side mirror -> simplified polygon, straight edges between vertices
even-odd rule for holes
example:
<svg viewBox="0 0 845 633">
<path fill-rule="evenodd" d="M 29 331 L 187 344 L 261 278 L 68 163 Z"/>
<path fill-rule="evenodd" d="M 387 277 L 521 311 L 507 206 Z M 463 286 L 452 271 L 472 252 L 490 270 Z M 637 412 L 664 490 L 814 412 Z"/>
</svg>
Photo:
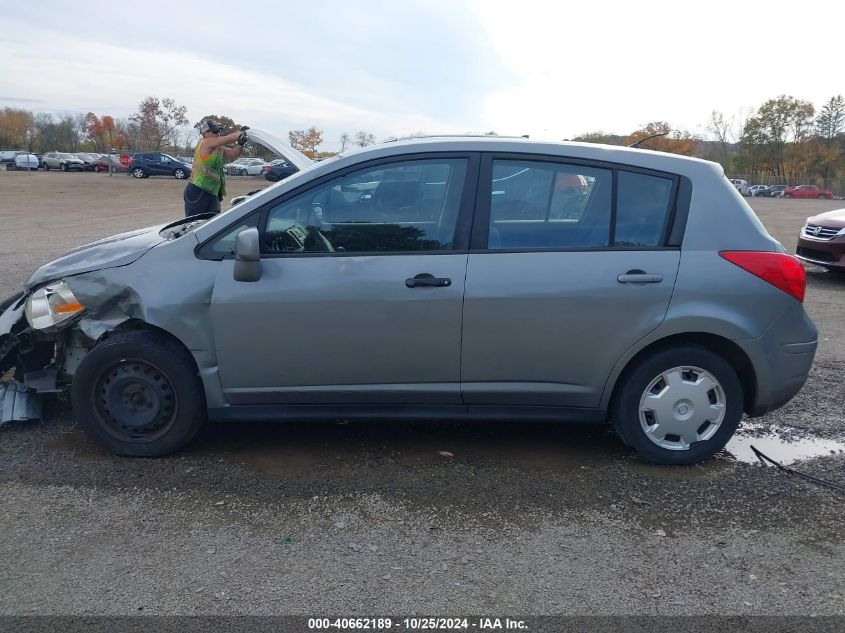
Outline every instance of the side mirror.
<svg viewBox="0 0 845 633">
<path fill-rule="evenodd" d="M 253 227 L 245 229 L 239 232 L 236 238 L 236 257 L 233 276 L 236 281 L 251 282 L 259 281 L 261 274 L 259 235 L 258 229 Z"/>
</svg>

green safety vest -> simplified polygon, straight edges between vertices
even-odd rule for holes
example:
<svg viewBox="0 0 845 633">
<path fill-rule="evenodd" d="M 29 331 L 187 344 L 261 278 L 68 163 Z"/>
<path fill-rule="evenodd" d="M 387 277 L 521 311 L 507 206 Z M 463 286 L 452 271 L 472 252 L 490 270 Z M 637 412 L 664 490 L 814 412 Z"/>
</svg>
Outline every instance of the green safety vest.
<svg viewBox="0 0 845 633">
<path fill-rule="evenodd" d="M 225 196 L 224 166 L 223 150 L 219 147 L 212 151 L 205 161 L 201 156 L 201 146 L 199 142 L 195 150 L 191 181 L 194 185 L 218 198 Z"/>
</svg>

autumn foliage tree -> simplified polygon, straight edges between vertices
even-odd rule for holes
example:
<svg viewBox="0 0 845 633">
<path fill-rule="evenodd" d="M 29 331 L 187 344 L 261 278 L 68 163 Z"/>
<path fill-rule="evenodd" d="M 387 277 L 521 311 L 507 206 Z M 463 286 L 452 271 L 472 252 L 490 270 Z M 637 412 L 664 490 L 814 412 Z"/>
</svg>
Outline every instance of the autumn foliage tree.
<svg viewBox="0 0 845 633">
<path fill-rule="evenodd" d="M 177 104 L 173 98 L 160 98 L 153 96 L 144 98 L 139 105 L 138 111 L 130 116 L 130 121 L 137 126 L 138 141 L 142 149 L 160 149 L 169 145 L 174 146 L 178 145 L 178 127 L 187 126 L 189 122 L 186 116 L 187 108 Z"/>
<path fill-rule="evenodd" d="M 667 122 L 658 121 L 648 123 L 645 127 L 630 134 L 624 141 L 623 145 L 630 145 L 642 140 L 641 148 L 672 153 L 689 156 L 695 155 L 700 141 L 699 137 L 685 131 L 673 130 Z M 643 140 L 658 134 L 662 135 L 648 140 Z"/>
<path fill-rule="evenodd" d="M 88 112 L 85 116 L 84 123 L 84 127 L 85 141 L 91 145 L 95 152 L 108 152 L 110 148 L 119 149 L 123 147 L 125 143 L 123 136 L 119 133 L 115 119 L 111 116 L 105 115 L 101 118 L 92 112 Z"/>
<path fill-rule="evenodd" d="M 313 126 L 305 130 L 291 130 L 288 135 L 290 145 L 312 159 L 317 156 L 317 148 L 323 143 L 322 132 Z"/>
<path fill-rule="evenodd" d="M 33 121 L 32 113 L 24 110 L 14 109 L 6 107 L 0 113 L 0 147 L 17 149 L 29 148 L 32 139 Z"/>
</svg>

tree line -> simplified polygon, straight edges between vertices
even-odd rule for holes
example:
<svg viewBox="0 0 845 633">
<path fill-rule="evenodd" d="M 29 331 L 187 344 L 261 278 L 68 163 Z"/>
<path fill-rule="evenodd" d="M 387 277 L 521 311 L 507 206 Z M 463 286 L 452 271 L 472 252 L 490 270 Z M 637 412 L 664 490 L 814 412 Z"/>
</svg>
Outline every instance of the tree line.
<svg viewBox="0 0 845 633">
<path fill-rule="evenodd" d="M 619 135 L 603 132 L 593 132 L 571 139 L 578 141 L 628 145 L 655 134 L 666 134 L 643 142 L 641 147 L 703 158 L 720 163 L 728 174 L 742 176 L 752 182 L 791 184 L 799 182 L 833 186 L 840 191 L 845 190 L 845 102 L 842 95 L 833 96 L 817 110 L 812 102 L 784 94 L 763 103 L 756 109 L 742 110 L 730 117 L 715 109 L 706 125 L 710 139 L 682 130 L 675 130 L 665 121 L 652 122 L 628 135 Z"/>
<path fill-rule="evenodd" d="M 817 110 L 812 102 L 784 94 L 766 101 L 757 108 L 729 116 L 714 110 L 705 126 L 709 137 L 674 128 L 666 121 L 653 121 L 626 135 L 598 131 L 584 134 L 571 140 L 624 145 L 642 141 L 642 148 L 699 157 L 719 162 L 728 174 L 741 175 L 756 182 L 775 182 L 793 184 L 799 181 L 830 186 L 834 182 L 845 186 L 845 97 L 834 95 Z M 32 152 L 63 151 L 147 151 L 158 150 L 189 154 L 196 141 L 199 121 L 190 127 L 186 107 L 167 97 L 150 96 L 143 99 L 134 113 L 122 119 L 105 114 L 63 114 L 41 113 L 7 107 L 0 111 L 0 149 L 25 149 Z M 312 158 L 323 158 L 334 153 L 319 150 L 324 143 L 324 133 L 314 125 L 306 129 L 291 130 L 288 135 L 289 144 Z M 341 152 L 353 146 L 365 147 L 375 142 L 374 134 L 364 131 L 343 132 L 338 139 Z M 228 132 L 241 128 L 229 116 L 210 114 Z M 271 157 L 265 148 L 247 143 L 245 155 Z"/>
<path fill-rule="evenodd" d="M 226 115 L 210 114 L 203 116 L 191 126 L 187 116 L 187 108 L 168 97 L 149 96 L 143 99 L 135 112 L 125 119 L 89 111 L 86 115 L 67 113 L 63 114 L 41 113 L 6 107 L 0 111 L 0 149 L 16 149 L 39 153 L 54 151 L 79 152 L 83 151 L 106 152 L 111 149 L 117 151 L 160 151 L 189 154 L 198 139 L 198 129 L 202 119 L 211 118 L 220 123 L 225 134 L 241 129 L 240 125 Z M 334 154 L 319 149 L 323 142 L 323 132 L 314 126 L 304 130 L 290 130 L 288 137 L 291 145 L 312 158 L 323 158 Z M 365 131 L 359 131 L 351 135 L 345 131 L 340 137 L 341 152 L 353 144 L 362 147 L 375 143 L 374 135 Z M 275 157 L 271 152 L 259 145 L 246 143 L 244 154 L 248 156 Z"/>
</svg>

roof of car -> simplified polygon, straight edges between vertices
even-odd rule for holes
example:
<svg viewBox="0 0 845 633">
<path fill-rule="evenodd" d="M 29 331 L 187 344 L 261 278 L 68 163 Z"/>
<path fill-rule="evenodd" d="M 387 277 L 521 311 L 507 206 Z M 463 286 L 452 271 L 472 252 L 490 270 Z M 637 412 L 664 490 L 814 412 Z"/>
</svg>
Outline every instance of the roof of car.
<svg viewBox="0 0 845 633">
<path fill-rule="evenodd" d="M 541 141 L 517 137 L 489 136 L 423 136 L 393 140 L 345 152 L 338 157 L 345 162 L 359 162 L 365 154 L 374 158 L 396 154 L 413 153 L 417 151 L 433 152 L 440 151 L 481 151 L 507 153 L 521 153 L 556 156 L 595 161 L 626 164 L 659 170 L 681 173 L 703 170 L 723 172 L 722 167 L 717 163 L 696 158 L 641 148 L 634 148 L 612 145 L 563 141 Z"/>
</svg>

